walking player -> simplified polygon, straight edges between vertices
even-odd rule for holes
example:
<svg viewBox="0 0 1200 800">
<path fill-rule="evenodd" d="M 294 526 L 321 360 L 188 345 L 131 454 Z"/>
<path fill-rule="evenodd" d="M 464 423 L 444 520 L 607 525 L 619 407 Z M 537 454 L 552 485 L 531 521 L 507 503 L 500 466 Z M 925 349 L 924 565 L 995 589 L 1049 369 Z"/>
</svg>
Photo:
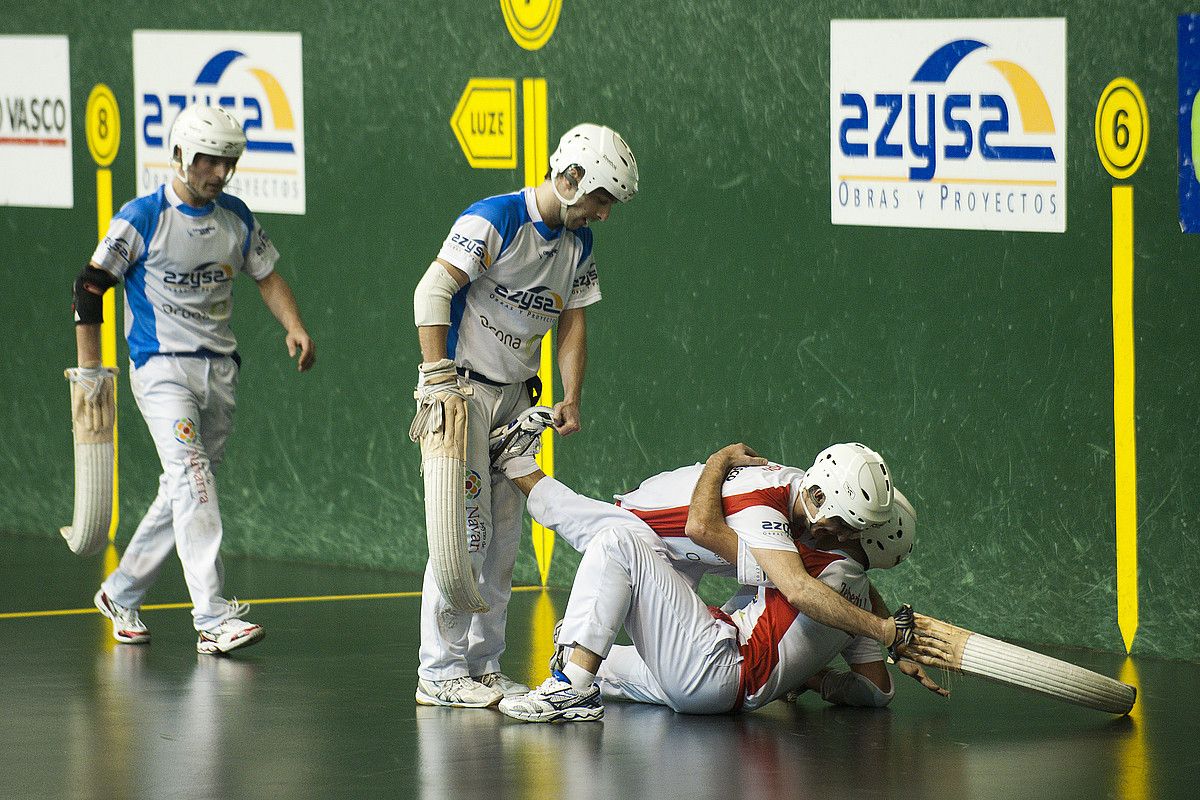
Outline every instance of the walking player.
<svg viewBox="0 0 1200 800">
<path fill-rule="evenodd" d="M 73 381 L 93 384 L 112 372 L 101 367 L 99 337 L 103 292 L 123 280 L 125 288 L 125 333 L 130 352 L 132 392 L 154 441 L 163 468 L 157 495 L 130 541 L 116 570 L 105 579 L 94 599 L 99 611 L 111 620 L 116 641 L 131 644 L 148 643 L 150 636 L 137 611 L 174 547 L 180 557 L 190 597 L 199 653 L 220 654 L 258 642 L 264 636 L 264 627 L 242 620 L 248 606 L 223 599 L 222 532 L 215 477 L 233 421 L 240 358 L 230 325 L 233 277 L 243 271 L 256 281 L 265 304 L 285 329 L 285 344 L 303 373 L 314 365 L 316 352 L 288 283 L 273 269 L 279 254 L 243 201 L 224 192 L 247 143 L 241 125 L 224 109 L 193 104 L 179 114 L 168 137 L 174 176 L 155 192 L 127 203 L 114 218 L 107 233 L 74 285 L 78 368 L 69 371 Z"/>
</svg>

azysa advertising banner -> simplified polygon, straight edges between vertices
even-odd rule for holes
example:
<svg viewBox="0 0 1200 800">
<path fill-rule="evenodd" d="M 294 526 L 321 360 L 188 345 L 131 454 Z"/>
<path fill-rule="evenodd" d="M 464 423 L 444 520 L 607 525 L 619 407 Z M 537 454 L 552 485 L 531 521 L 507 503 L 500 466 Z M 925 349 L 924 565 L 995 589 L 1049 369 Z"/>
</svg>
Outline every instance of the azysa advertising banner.
<svg viewBox="0 0 1200 800">
<path fill-rule="evenodd" d="M 172 176 L 168 147 L 169 132 L 178 112 L 195 103 L 225 107 L 241 122 L 249 140 L 228 191 L 244 200 L 253 212 L 305 214 L 305 179 L 302 50 L 300 33 L 195 32 L 138 30 L 133 32 L 134 79 L 136 127 L 137 194 L 147 194 Z"/>
<path fill-rule="evenodd" d="M 831 218 L 834 224 L 931 228 L 1063 232 L 1066 228 L 1066 20 L 1042 19 L 884 20 L 833 20 L 830 24 L 830 140 Z"/>
</svg>

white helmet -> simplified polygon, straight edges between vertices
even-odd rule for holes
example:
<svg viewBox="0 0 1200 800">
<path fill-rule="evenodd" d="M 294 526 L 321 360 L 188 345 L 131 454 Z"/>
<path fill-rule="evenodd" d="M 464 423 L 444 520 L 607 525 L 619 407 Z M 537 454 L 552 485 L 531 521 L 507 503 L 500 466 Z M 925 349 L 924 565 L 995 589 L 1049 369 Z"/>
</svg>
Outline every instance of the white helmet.
<svg viewBox="0 0 1200 800">
<path fill-rule="evenodd" d="M 910 554 L 916 541 L 916 511 L 899 489 L 895 489 L 893 496 L 893 508 L 891 520 L 880 527 L 864 529 L 860 540 L 868 561 L 868 568 L 887 569 L 896 566 Z"/>
<path fill-rule="evenodd" d="M 825 517 L 838 517 L 857 530 L 861 530 L 886 523 L 891 519 L 892 486 L 886 465 L 878 453 L 859 443 L 841 443 L 832 445 L 819 453 L 813 465 L 806 473 L 801 483 L 801 490 L 819 488 L 823 497 L 814 515 L 809 514 L 807 503 L 804 509 L 811 523 Z"/>
<path fill-rule="evenodd" d="M 176 165 L 176 171 L 182 180 L 187 181 L 186 169 L 191 166 L 196 155 L 201 153 L 215 156 L 239 159 L 245 150 L 247 139 L 241 124 L 224 108 L 195 104 L 183 110 L 174 121 L 169 138 L 169 150 L 171 159 Z M 178 146 L 181 158 L 176 162 L 174 153 Z M 229 177 L 234 173 L 231 169 Z"/>
<path fill-rule="evenodd" d="M 584 123 L 571 128 L 562 137 L 557 148 L 549 159 L 552 179 L 574 166 L 578 166 L 583 172 L 573 199 L 568 200 L 561 195 L 552 180 L 552 186 L 559 201 L 564 207 L 572 206 L 583 196 L 597 189 L 606 189 L 621 203 L 630 201 L 638 190 L 638 172 L 636 160 L 631 150 L 619 134 L 607 127 L 589 123 Z"/>
</svg>

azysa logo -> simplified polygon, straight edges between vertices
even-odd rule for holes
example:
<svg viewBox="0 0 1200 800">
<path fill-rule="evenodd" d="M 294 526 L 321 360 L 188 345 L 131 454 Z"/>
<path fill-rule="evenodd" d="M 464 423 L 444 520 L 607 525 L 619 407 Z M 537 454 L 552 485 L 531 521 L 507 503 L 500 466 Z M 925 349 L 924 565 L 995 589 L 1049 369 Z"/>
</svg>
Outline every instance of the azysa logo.
<svg viewBox="0 0 1200 800">
<path fill-rule="evenodd" d="M 248 152 L 281 153 L 296 153 L 295 144 L 288 139 L 297 129 L 291 104 L 278 79 L 271 73 L 253 64 L 245 52 L 230 49 L 218 52 L 206 61 L 200 69 L 190 89 L 179 92 L 143 92 L 142 99 L 145 114 L 140 132 L 146 146 L 165 147 L 170 128 L 179 112 L 196 103 L 219 106 L 228 110 L 241 120 L 248 139 L 246 148 Z M 246 85 L 254 86 L 254 91 L 247 91 Z"/>
<path fill-rule="evenodd" d="M 514 290 L 497 284 L 493 290 L 493 294 L 505 304 L 523 311 L 527 311 L 552 316 L 560 315 L 564 306 L 562 297 L 545 286 L 540 286 L 525 290 Z"/>
<path fill-rule="evenodd" d="M 987 43 L 969 37 L 950 41 L 933 51 L 917 69 L 908 85 L 899 84 L 884 91 L 840 93 L 841 119 L 837 127 L 839 149 L 845 157 L 904 161 L 908 166 L 908 178 L 913 181 L 929 181 L 937 175 L 939 162 L 966 162 L 975 155 L 984 162 L 1055 162 L 1058 157 L 1048 142 L 1056 131 L 1055 121 L 1045 94 L 1037 80 L 1026 68 L 1012 60 L 992 57 L 994 51 Z M 1008 91 L 1003 94 L 974 87 L 982 83 L 975 68 L 965 80 L 953 80 L 955 73 L 983 65 L 1000 76 Z"/>
<path fill-rule="evenodd" d="M 491 266 L 492 259 L 483 240 L 475 238 L 471 238 L 465 235 L 457 233 L 453 233 L 450 238 L 452 243 L 469 255 L 478 260 L 482 265 L 485 270 Z"/>
<path fill-rule="evenodd" d="M 174 286 L 189 287 L 194 289 L 211 287 L 228 282 L 233 276 L 233 270 L 230 265 L 213 262 L 207 262 L 188 272 L 182 272 L 164 271 L 163 284 Z"/>
</svg>

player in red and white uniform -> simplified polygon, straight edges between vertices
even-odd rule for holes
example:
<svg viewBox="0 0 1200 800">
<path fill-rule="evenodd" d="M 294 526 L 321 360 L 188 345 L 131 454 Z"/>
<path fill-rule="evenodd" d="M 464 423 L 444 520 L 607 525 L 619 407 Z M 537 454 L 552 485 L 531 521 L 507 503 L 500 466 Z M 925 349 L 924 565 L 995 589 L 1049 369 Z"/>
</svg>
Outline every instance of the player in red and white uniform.
<svg viewBox="0 0 1200 800">
<path fill-rule="evenodd" d="M 872 595 L 864 570 L 869 560 L 847 518 L 857 521 L 886 514 L 888 522 L 865 537 L 889 543 L 877 549 L 879 564 L 895 565 L 911 548 L 912 520 L 906 538 L 892 523 L 892 511 L 882 512 L 879 496 L 864 505 L 862 490 L 891 494 L 882 460 L 857 444 L 834 446 L 853 463 L 857 498 L 845 503 L 849 472 L 814 464 L 827 490 L 806 482 L 805 472 L 748 456 L 748 451 L 726 448 L 703 467 L 698 465 L 657 476 L 620 499 L 622 508 L 584 498 L 538 472 L 521 477 L 527 466 L 504 467 L 507 475 L 529 496 L 530 514 L 585 552 L 557 642 L 574 646 L 568 662 L 531 695 L 501 701 L 501 711 L 522 720 L 597 719 L 603 714 L 600 696 L 658 703 L 689 713 L 714 713 L 763 705 L 815 678 L 827 700 L 863 705 L 882 705 L 891 700 L 891 686 L 877 642 L 893 644 L 898 636 L 895 621 L 871 615 Z M 750 605 L 731 616 L 707 608 L 693 589 L 704 571 L 731 569 L 735 563 L 743 580 L 756 571 L 765 586 Z M 821 671 L 840 652 L 852 666 L 848 674 Z M 693 530 L 714 544 L 714 551 L 681 540 Z M 634 647 L 612 646 L 622 626 L 630 633 Z M 860 448 L 876 458 L 871 463 L 848 448 Z"/>
</svg>

